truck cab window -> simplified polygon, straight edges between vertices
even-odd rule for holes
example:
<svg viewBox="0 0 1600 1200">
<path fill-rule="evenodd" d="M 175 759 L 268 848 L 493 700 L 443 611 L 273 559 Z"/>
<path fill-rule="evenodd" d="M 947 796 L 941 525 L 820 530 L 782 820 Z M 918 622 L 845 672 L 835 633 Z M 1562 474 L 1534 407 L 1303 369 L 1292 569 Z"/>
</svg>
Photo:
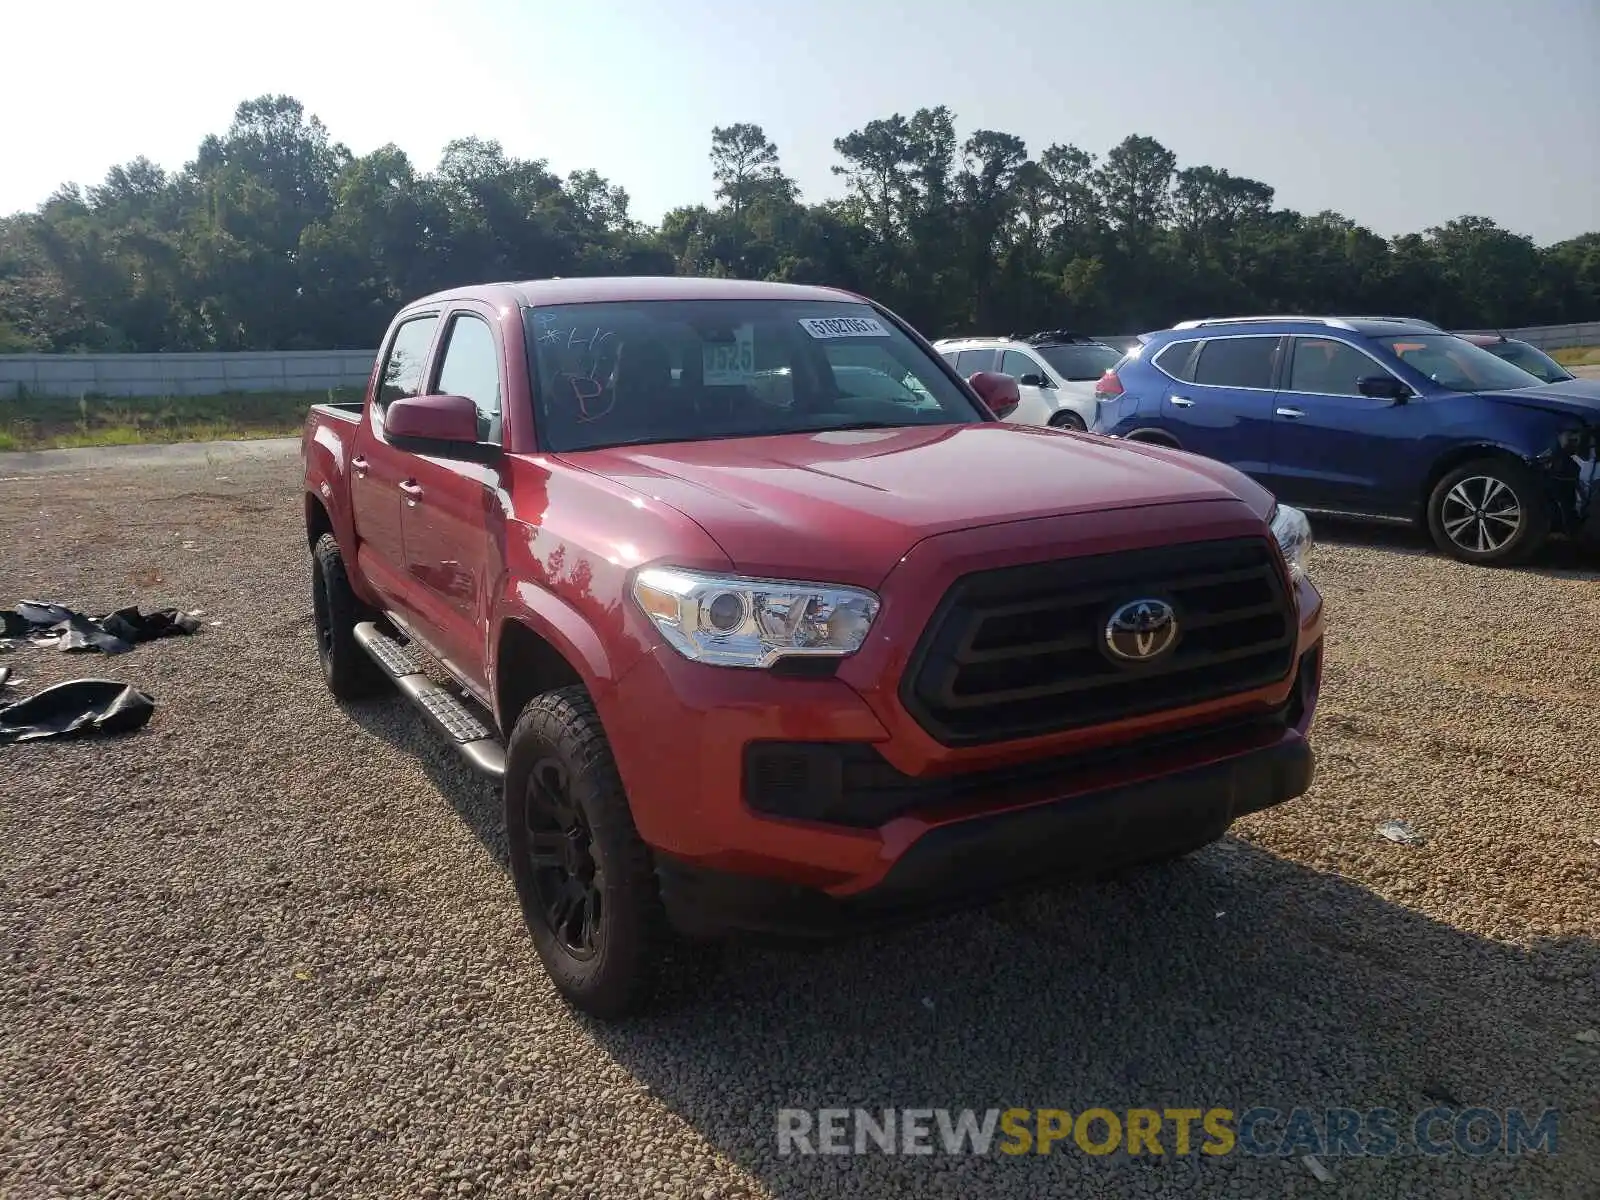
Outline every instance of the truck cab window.
<svg viewBox="0 0 1600 1200">
<path fill-rule="evenodd" d="M 465 396 L 473 401 L 478 411 L 478 435 L 481 442 L 499 443 L 501 439 L 501 378 L 494 337 L 488 325 L 477 317 L 463 314 L 453 318 L 449 330 L 436 390 L 443 394 Z"/>
<path fill-rule="evenodd" d="M 386 360 L 377 398 L 381 409 L 394 400 L 421 394 L 424 365 L 439 318 L 435 313 L 404 322 L 396 332 Z"/>
</svg>

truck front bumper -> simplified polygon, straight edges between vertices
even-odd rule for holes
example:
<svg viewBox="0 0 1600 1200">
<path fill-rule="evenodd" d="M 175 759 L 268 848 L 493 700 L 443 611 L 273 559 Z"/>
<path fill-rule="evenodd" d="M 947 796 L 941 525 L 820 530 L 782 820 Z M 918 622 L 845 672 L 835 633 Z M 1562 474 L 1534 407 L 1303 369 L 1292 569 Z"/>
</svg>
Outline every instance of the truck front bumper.
<svg viewBox="0 0 1600 1200">
<path fill-rule="evenodd" d="M 1186 771 L 1072 796 L 1061 800 L 935 826 L 911 843 L 875 886 L 845 896 L 765 877 L 711 869 L 662 854 L 656 864 L 669 919 L 682 933 L 709 937 L 739 931 L 791 936 L 834 936 L 972 906 L 1014 887 L 1046 880 L 1089 876 L 1186 851 L 1221 837 L 1236 818 L 1289 800 L 1308 790 L 1314 773 L 1314 755 L 1304 735 L 1289 729 L 1276 744 Z"/>
<path fill-rule="evenodd" d="M 639 835 L 655 856 L 665 903 L 681 930 L 707 934 L 733 929 L 826 933 L 970 904 L 997 890 L 1042 876 L 1096 873 L 1186 850 L 1220 837 L 1236 817 L 1290 800 L 1307 788 L 1313 767 L 1308 740 L 1322 675 L 1323 604 L 1315 588 L 1302 577 L 1294 585 L 1298 630 L 1292 667 L 1281 680 L 1229 697 L 1035 737 L 956 747 L 940 746 L 903 706 L 895 689 L 904 661 L 877 661 L 913 643 L 929 617 L 901 596 L 885 606 L 904 628 L 887 630 L 875 661 L 858 655 L 829 678 L 735 670 L 687 661 L 665 646 L 653 647 L 596 698 Z M 918 579 L 916 591 L 932 604 L 949 585 Z"/>
</svg>

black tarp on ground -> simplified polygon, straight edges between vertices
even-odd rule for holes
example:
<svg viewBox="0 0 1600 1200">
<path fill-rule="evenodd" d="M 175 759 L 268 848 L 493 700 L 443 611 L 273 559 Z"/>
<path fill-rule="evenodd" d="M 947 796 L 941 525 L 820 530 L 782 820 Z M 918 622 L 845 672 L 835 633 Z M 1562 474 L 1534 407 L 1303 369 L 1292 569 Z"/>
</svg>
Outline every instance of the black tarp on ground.
<svg viewBox="0 0 1600 1200">
<path fill-rule="evenodd" d="M 136 605 L 124 608 L 95 619 L 58 603 L 22 600 L 11 610 L 0 610 L 0 638 L 36 641 L 57 638 L 56 647 L 63 652 L 98 651 L 109 654 L 125 653 L 137 644 L 167 637 L 193 634 L 199 627 L 199 619 L 176 609 L 166 609 L 144 614 Z"/>
<path fill-rule="evenodd" d="M 154 702 L 150 696 L 124 683 L 103 679 L 78 679 L 50 686 L 25 699 L 9 704 L 0 703 L 0 744 L 96 734 L 131 733 L 147 724 L 153 712 Z"/>
</svg>

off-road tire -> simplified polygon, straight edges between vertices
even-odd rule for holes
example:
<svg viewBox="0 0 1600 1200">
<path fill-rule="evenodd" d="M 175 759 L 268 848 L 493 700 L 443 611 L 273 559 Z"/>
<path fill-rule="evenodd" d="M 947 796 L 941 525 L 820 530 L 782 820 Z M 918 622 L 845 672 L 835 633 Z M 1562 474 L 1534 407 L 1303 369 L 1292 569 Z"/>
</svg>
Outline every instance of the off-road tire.
<svg viewBox="0 0 1600 1200">
<path fill-rule="evenodd" d="M 333 534 L 325 533 L 315 543 L 312 558 L 313 612 L 318 659 L 326 684 L 335 697 L 343 701 L 354 701 L 372 696 L 386 686 L 387 681 L 381 670 L 355 639 L 354 626 L 361 622 L 375 619 L 376 614 L 357 597 L 350 585 L 338 544 Z"/>
<path fill-rule="evenodd" d="M 576 684 L 535 697 L 518 717 L 509 740 L 504 787 L 504 811 L 511 869 L 524 919 L 541 962 L 555 989 L 574 1007 L 601 1019 L 614 1020 L 641 1010 L 653 1000 L 673 941 L 660 897 L 651 854 L 638 835 L 608 741 L 587 691 Z M 580 810 L 587 827 L 587 852 L 603 885 L 598 886 L 600 916 L 591 957 L 578 957 L 552 925 L 531 853 L 530 810 L 544 802 L 532 794 L 535 768 L 548 769 L 548 759 L 564 766 L 569 805 Z"/>
</svg>

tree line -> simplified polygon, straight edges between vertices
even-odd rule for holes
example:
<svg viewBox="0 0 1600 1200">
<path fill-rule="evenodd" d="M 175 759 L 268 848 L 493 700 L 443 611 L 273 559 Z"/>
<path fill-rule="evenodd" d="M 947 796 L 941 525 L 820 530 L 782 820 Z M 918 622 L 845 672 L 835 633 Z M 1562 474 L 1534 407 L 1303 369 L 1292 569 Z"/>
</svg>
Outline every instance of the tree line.
<svg viewBox="0 0 1600 1200">
<path fill-rule="evenodd" d="M 153 351 L 366 348 L 376 344 L 395 307 L 426 292 L 473 281 L 562 275 L 675 273 L 824 283 L 878 298 L 930 336 L 1069 327 L 1089 332 L 1138 332 L 1197 315 L 1251 312 L 1367 312 L 1418 315 L 1452 328 L 1563 323 L 1600 317 L 1600 232 L 1542 248 L 1486 218 L 1467 215 L 1422 232 L 1387 239 L 1332 211 L 1304 214 L 1275 206 L 1272 186 L 1210 166 L 1180 167 L 1175 154 L 1150 136 L 1132 135 L 1102 156 L 1056 143 L 1031 156 L 1022 138 L 986 129 L 960 141 L 945 106 L 874 120 L 834 141 L 843 196 L 807 204 L 761 126 L 742 122 L 712 130 L 709 156 L 716 203 L 675 208 L 655 227 L 631 218 L 627 191 L 590 169 L 559 177 L 543 159 L 516 159 L 494 141 L 469 136 L 450 143 L 430 173 L 392 144 L 356 157 L 293 97 L 265 96 L 240 104 L 226 133 L 207 137 L 184 169 L 170 173 L 144 158 L 112 168 L 99 186 L 64 185 L 33 212 L 0 218 L 0 351 Z"/>
</svg>

